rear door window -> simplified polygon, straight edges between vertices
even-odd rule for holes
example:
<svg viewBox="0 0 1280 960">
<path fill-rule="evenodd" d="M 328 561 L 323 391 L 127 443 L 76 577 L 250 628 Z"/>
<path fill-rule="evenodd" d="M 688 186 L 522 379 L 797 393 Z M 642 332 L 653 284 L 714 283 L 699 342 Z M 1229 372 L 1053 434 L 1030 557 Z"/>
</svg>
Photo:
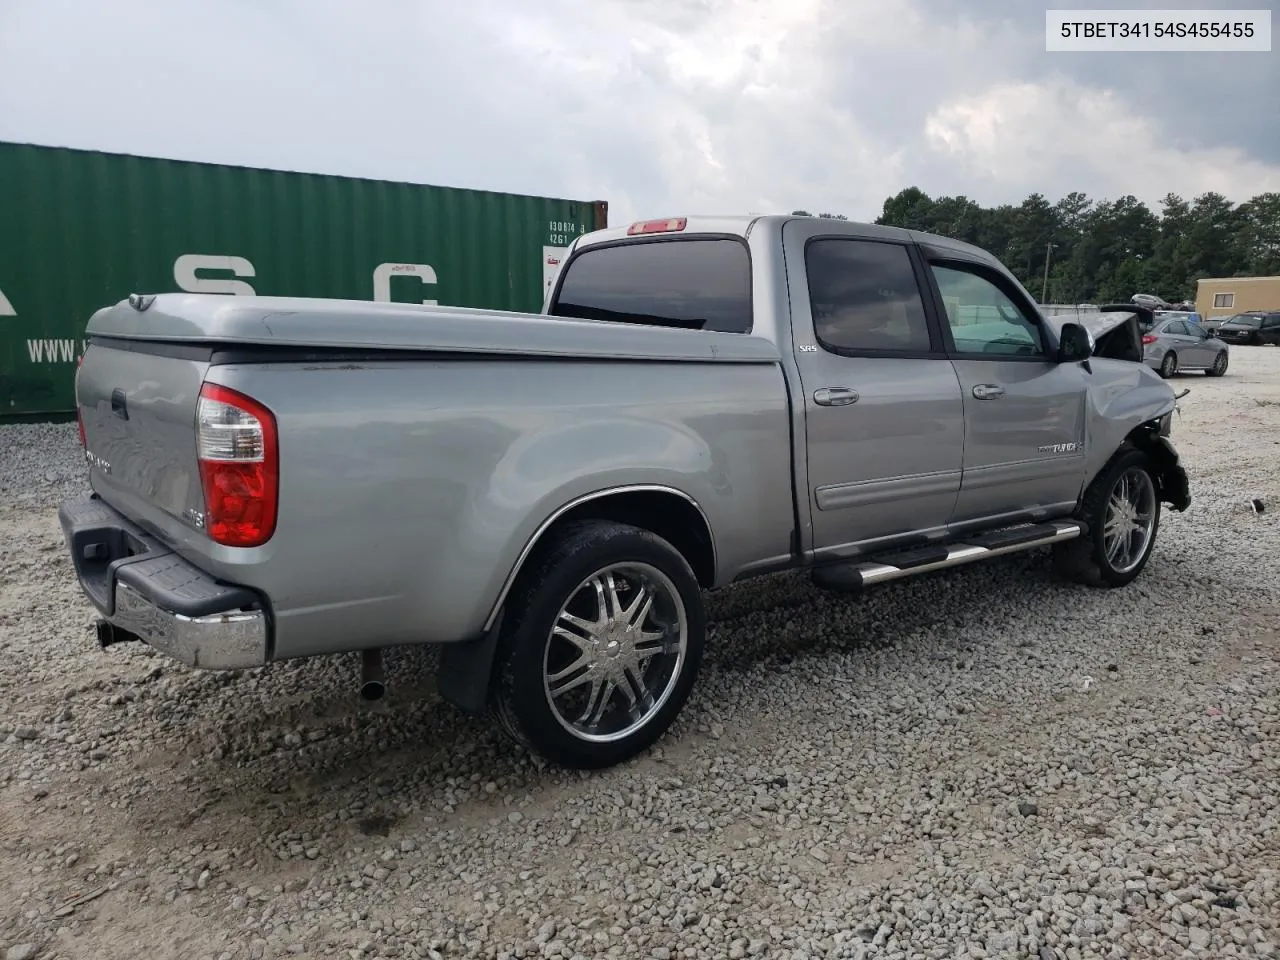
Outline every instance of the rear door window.
<svg viewBox="0 0 1280 960">
<path fill-rule="evenodd" d="M 652 240 L 589 248 L 571 259 L 549 314 L 562 317 L 642 324 L 696 330 L 748 333 L 752 328 L 750 258 L 743 241 L 721 238 L 691 238 L 675 240 Z"/>
<path fill-rule="evenodd" d="M 832 353 L 926 354 L 933 348 L 922 297 L 907 249 L 899 244 L 856 239 L 824 238 L 812 240 L 806 247 L 805 258 L 815 335 L 821 345 Z"/>
</svg>

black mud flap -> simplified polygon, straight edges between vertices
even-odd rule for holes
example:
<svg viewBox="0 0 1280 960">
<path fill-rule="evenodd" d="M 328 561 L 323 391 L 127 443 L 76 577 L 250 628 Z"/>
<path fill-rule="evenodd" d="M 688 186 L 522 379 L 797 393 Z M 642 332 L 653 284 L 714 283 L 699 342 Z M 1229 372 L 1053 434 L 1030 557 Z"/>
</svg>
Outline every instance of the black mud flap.
<svg viewBox="0 0 1280 960">
<path fill-rule="evenodd" d="M 442 698 L 469 714 L 477 715 L 483 712 L 489 703 L 497 645 L 504 617 L 505 610 L 498 617 L 490 630 L 477 639 L 442 645 L 437 677 L 437 688 Z"/>
<path fill-rule="evenodd" d="M 1161 501 L 1168 504 L 1177 512 L 1184 512 L 1189 506 L 1191 502 L 1188 476 L 1180 464 L 1178 454 L 1168 439 L 1160 436 L 1150 436 L 1142 444 L 1142 448 L 1152 457 L 1156 470 L 1159 496 Z"/>
</svg>

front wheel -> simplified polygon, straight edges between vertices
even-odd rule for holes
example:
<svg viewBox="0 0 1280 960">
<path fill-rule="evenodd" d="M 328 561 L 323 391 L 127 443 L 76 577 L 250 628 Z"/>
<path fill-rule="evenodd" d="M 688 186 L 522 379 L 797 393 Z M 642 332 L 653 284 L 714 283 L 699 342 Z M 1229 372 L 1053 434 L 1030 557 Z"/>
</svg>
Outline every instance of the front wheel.
<svg viewBox="0 0 1280 960">
<path fill-rule="evenodd" d="M 700 665 L 706 630 L 701 590 L 687 560 L 663 538 L 640 528 L 608 521 L 587 521 L 567 526 L 555 535 L 520 579 L 507 611 L 510 625 L 500 640 L 495 702 L 498 716 L 506 732 L 518 743 L 560 766 L 579 769 L 603 768 L 622 762 L 648 748 L 668 729 L 688 697 Z"/>
<path fill-rule="evenodd" d="M 1207 375 L 1213 377 L 1220 377 L 1224 375 L 1228 366 L 1228 353 L 1225 349 L 1218 352 L 1211 367 L 1207 372 Z"/>
<path fill-rule="evenodd" d="M 1054 547 L 1054 568 L 1065 579 L 1095 587 L 1117 587 L 1126 585 L 1139 575 L 1149 560 L 1159 527 L 1160 503 L 1150 458 L 1143 451 L 1126 446 L 1109 463 L 1086 491 L 1078 514 L 1088 526 L 1087 534 Z"/>
</svg>

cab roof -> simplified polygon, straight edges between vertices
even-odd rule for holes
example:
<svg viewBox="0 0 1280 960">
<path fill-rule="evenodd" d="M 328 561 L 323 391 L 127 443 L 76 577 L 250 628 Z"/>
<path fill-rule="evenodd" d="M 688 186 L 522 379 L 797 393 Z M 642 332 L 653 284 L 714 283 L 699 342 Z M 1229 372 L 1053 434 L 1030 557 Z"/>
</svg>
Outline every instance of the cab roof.
<svg viewBox="0 0 1280 960">
<path fill-rule="evenodd" d="M 828 233 L 867 238 L 918 243 L 1003 267 L 989 251 L 975 245 L 940 235 L 899 227 L 856 221 L 787 214 L 747 214 L 743 215 L 698 215 L 663 217 L 636 221 L 591 232 L 578 237 L 574 244 L 575 249 L 648 236 L 715 234 L 746 238 L 759 229 L 779 231 L 789 222 L 801 221 L 821 224 Z"/>
</svg>

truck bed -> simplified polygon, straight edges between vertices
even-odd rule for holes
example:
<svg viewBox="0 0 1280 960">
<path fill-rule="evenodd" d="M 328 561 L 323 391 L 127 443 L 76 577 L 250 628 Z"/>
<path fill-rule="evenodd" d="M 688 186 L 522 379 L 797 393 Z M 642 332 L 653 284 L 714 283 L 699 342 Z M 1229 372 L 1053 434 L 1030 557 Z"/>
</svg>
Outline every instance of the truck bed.
<svg viewBox="0 0 1280 960">
<path fill-rule="evenodd" d="M 714 544 L 716 580 L 726 583 L 746 567 L 789 557 L 794 523 L 788 394 L 775 345 L 762 338 L 484 311 L 355 302 L 168 295 L 134 306 L 125 302 L 94 314 L 77 385 L 92 486 L 104 503 L 141 532 L 223 585 L 247 588 L 271 599 L 271 660 L 332 652 L 358 642 L 367 646 L 471 640 L 488 620 L 507 577 L 540 525 L 561 506 L 618 484 L 638 490 L 676 490 L 693 497 L 720 536 Z M 279 443 L 279 492 L 275 534 L 262 546 L 236 547 L 215 543 L 201 526 L 203 499 L 194 427 L 200 390 L 211 383 L 245 394 L 270 411 Z"/>
</svg>

